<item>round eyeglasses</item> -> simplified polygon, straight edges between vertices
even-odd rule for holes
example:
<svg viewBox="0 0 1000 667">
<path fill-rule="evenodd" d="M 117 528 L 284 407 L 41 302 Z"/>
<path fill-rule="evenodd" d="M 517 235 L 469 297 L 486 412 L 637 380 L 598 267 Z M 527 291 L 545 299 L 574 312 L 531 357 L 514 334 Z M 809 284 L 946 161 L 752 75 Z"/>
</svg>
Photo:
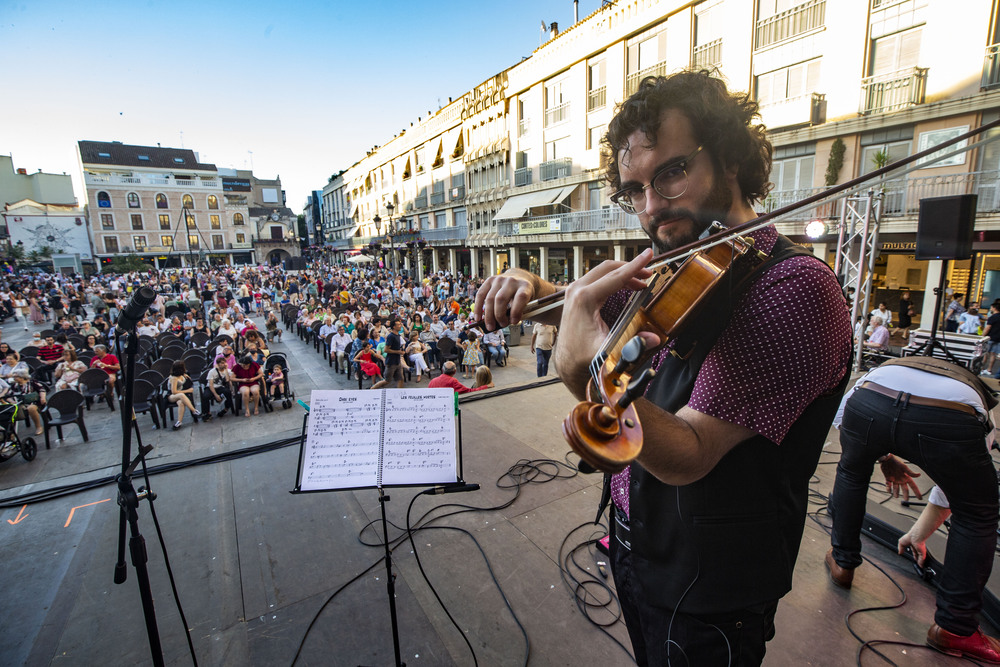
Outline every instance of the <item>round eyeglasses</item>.
<svg viewBox="0 0 1000 667">
<path fill-rule="evenodd" d="M 688 177 L 686 171 L 688 164 L 704 147 L 700 144 L 691 154 L 674 162 L 664 165 L 654 174 L 650 183 L 645 186 L 633 185 L 620 189 L 610 196 L 612 202 L 628 213 L 638 215 L 645 211 L 648 199 L 647 190 L 651 188 L 661 197 L 665 199 L 675 199 L 681 196 L 686 192 L 688 185 Z"/>
</svg>

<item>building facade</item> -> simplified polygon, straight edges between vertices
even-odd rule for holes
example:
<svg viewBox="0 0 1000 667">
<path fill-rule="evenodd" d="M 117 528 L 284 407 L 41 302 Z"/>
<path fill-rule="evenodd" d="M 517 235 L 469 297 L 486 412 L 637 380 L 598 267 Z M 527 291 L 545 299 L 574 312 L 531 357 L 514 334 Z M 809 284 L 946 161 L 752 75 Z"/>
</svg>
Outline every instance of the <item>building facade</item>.
<svg viewBox="0 0 1000 667">
<path fill-rule="evenodd" d="M 385 218 L 385 201 L 407 216 L 406 226 L 427 241 L 423 266 L 485 276 L 516 265 L 555 281 L 572 281 L 607 258 L 629 259 L 649 244 L 636 219 L 611 206 L 602 176 L 601 139 L 616 106 L 635 90 L 642 78 L 692 67 L 717 68 L 733 90 L 747 91 L 758 103 L 774 147 L 773 190 L 758 210 L 771 211 L 1000 117 L 1000 35 L 997 0 L 966 0 L 960 13 L 946 0 L 759 0 L 709 0 L 693 3 L 676 0 L 621 0 L 609 3 L 545 43 L 530 56 L 371 151 L 341 175 L 349 223 L 338 217 L 336 244 L 343 249 L 357 249 L 385 235 L 374 228 L 374 216 Z M 1000 297 L 1000 143 L 990 143 L 879 183 L 876 192 L 880 215 L 875 282 L 878 298 L 891 300 L 908 287 L 919 307 L 942 271 L 941 263 L 914 260 L 919 201 L 925 197 L 970 193 L 979 195 L 973 259 L 951 262 L 945 277 L 952 287 L 985 300 Z M 845 203 L 843 197 L 779 219 L 778 229 L 834 265 Z M 323 197 L 338 191 L 331 181 Z"/>
<path fill-rule="evenodd" d="M 294 217 L 284 204 L 280 180 L 257 180 L 250 171 L 217 168 L 214 164 L 201 163 L 194 150 L 126 145 L 119 142 L 79 141 L 78 150 L 96 256 L 101 263 L 109 263 L 117 254 L 134 254 L 144 258 L 157 268 L 191 266 L 207 263 L 241 264 L 281 259 L 299 254 L 297 244 L 287 240 L 286 229 L 292 228 Z M 273 245 L 271 226 L 281 226 L 276 249 Z M 267 235 L 265 249 L 257 248 L 262 233 Z M 273 250 L 279 250 L 276 258 L 269 257 Z"/>
</svg>

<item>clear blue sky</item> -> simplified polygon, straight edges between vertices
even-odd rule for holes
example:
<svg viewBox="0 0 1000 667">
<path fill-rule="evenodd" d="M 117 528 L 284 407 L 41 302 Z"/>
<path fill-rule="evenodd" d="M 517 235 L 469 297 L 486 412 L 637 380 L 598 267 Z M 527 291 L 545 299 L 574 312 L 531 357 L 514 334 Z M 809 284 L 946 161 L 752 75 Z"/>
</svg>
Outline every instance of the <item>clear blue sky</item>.
<svg viewBox="0 0 1000 667">
<path fill-rule="evenodd" d="M 496 3 L 462 0 L 341 2 L 274 2 L 214 0 L 162 2 L 0 0 L 0 44 L 4 45 L 0 77 L 5 99 L 0 103 L 0 154 L 12 154 L 15 167 L 73 175 L 77 198 L 83 203 L 75 146 L 81 139 L 190 148 L 219 167 L 249 168 L 262 178 L 281 176 L 290 207 L 299 213 L 309 191 L 322 188 L 331 174 L 350 166 L 373 145 L 385 143 L 394 133 L 537 49 L 542 21 L 568 27 L 574 17 L 572 0 L 508 0 Z M 580 0 L 581 19 L 599 7 L 601 0 Z"/>
</svg>

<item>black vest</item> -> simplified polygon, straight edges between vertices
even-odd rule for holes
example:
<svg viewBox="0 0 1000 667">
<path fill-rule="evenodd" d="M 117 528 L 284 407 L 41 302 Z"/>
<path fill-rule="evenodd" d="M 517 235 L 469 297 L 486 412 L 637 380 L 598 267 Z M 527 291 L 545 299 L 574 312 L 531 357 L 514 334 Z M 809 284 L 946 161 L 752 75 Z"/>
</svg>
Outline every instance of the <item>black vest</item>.
<svg viewBox="0 0 1000 667">
<path fill-rule="evenodd" d="M 847 372 L 835 390 L 814 400 L 794 423 L 780 447 L 759 435 L 737 444 L 703 479 L 681 487 L 664 484 L 636 463 L 631 464 L 629 496 L 632 561 L 635 574 L 659 606 L 700 614 L 742 609 L 779 598 L 789 591 L 805 520 L 809 483 L 851 373 Z M 715 335 L 701 338 L 686 360 L 670 355 L 663 362 L 645 398 L 672 414 L 688 403 L 700 366 L 728 321 L 728 314 L 744 289 L 723 296 L 706 312 L 718 314 L 706 325 Z M 780 236 L 771 257 L 761 268 L 806 252 Z M 844 359 L 850 359 L 850 337 L 845 338 Z M 751 281 L 764 271 L 758 269 Z"/>
</svg>

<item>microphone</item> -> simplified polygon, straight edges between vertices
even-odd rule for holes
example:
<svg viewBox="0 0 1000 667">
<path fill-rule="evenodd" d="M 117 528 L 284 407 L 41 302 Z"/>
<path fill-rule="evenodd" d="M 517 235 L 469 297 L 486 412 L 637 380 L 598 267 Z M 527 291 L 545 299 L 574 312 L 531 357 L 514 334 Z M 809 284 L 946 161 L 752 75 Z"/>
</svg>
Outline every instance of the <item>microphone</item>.
<svg viewBox="0 0 1000 667">
<path fill-rule="evenodd" d="M 125 334 L 129 333 L 135 329 L 139 321 L 141 320 L 156 297 L 156 292 L 149 287 L 142 287 L 134 292 L 130 300 L 119 316 L 117 321 L 115 330 L 117 334 Z"/>
<path fill-rule="evenodd" d="M 436 486 L 424 493 L 440 494 L 457 493 L 476 491 L 480 490 L 480 485 L 475 483 L 469 483 L 465 484 L 459 484 L 444 486 Z"/>
</svg>

